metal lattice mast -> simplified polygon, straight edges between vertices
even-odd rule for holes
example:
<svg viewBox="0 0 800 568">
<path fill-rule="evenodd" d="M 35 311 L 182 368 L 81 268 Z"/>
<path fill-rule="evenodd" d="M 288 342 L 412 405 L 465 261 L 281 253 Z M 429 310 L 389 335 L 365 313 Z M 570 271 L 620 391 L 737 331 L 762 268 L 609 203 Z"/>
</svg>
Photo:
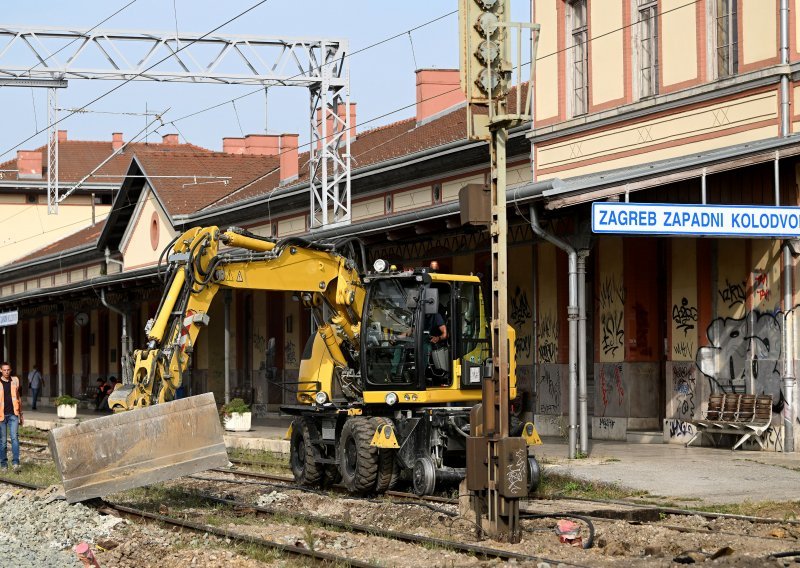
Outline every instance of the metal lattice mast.
<svg viewBox="0 0 800 568">
<path fill-rule="evenodd" d="M 47 177 L 48 199 L 48 214 L 57 214 L 59 201 L 58 169 L 59 157 L 58 134 L 56 126 L 58 120 L 57 111 L 57 88 L 48 88 L 48 135 L 47 158 Z"/>
<path fill-rule="evenodd" d="M 56 79 L 63 88 L 67 79 L 124 80 L 270 86 L 295 86 L 308 88 L 311 94 L 310 122 L 311 126 L 311 147 L 309 165 L 311 204 L 311 228 L 350 222 L 350 123 L 348 43 L 341 39 L 293 38 L 240 35 L 225 36 L 164 32 L 89 30 L 0 26 L 0 85 L 50 86 Z M 49 131 L 48 160 L 53 179 L 48 178 L 48 212 L 57 212 L 57 135 Z M 54 130 L 55 116 L 50 119 L 48 130 Z"/>
</svg>

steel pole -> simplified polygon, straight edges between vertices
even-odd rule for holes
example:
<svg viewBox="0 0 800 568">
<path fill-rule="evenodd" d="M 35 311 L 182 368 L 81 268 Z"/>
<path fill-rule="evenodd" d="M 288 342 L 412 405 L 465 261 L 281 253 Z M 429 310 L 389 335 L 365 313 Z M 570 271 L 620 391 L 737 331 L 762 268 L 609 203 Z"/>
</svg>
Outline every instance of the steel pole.
<svg viewBox="0 0 800 568">
<path fill-rule="evenodd" d="M 64 353 L 64 316 L 63 312 L 59 312 L 57 319 L 57 368 L 58 396 L 61 396 L 65 394 Z"/>
<path fill-rule="evenodd" d="M 588 249 L 581 249 L 577 254 L 578 292 L 578 391 L 580 450 L 583 454 L 588 454 L 589 449 L 588 440 L 588 413 L 587 390 L 587 337 L 586 326 L 587 322 L 586 303 L 586 260 L 589 254 Z"/>
<path fill-rule="evenodd" d="M 784 436 L 783 451 L 787 453 L 794 452 L 794 435 L 793 431 L 794 417 L 794 389 L 796 381 L 794 369 L 794 357 L 793 350 L 794 342 L 792 325 L 794 321 L 793 312 L 793 283 L 792 274 L 794 267 L 790 244 L 785 243 L 783 247 L 783 254 L 784 268 L 783 272 L 784 306 L 783 336 L 784 342 L 783 348 L 784 356 L 783 392 L 784 402 L 783 414 Z"/>
</svg>

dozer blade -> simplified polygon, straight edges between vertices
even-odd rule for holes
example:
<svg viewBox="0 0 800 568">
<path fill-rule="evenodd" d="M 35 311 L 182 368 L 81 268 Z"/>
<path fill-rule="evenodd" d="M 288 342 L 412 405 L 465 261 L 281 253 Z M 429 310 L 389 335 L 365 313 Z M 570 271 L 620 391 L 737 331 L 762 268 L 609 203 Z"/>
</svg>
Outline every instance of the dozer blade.
<svg viewBox="0 0 800 568">
<path fill-rule="evenodd" d="M 49 445 L 63 484 L 67 501 L 72 503 L 131 488 L 143 486 L 216 467 L 223 467 L 229 463 L 223 438 L 223 433 L 213 393 L 200 395 L 90 420 L 79 424 L 56 428 L 49 433 Z"/>
</svg>

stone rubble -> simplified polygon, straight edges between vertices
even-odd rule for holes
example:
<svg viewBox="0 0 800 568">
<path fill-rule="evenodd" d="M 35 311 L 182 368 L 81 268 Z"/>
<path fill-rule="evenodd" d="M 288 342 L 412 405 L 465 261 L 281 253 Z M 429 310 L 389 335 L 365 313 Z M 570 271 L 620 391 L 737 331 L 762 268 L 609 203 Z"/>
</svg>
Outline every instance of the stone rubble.
<svg viewBox="0 0 800 568">
<path fill-rule="evenodd" d="M 63 501 L 45 502 L 39 498 L 16 491 L 9 491 L 0 495 L 0 557 L 5 565 L 17 568 L 62 567 L 82 567 L 72 550 L 72 546 L 82 541 L 93 542 L 97 539 L 108 536 L 117 524 L 124 521 L 116 517 L 100 515 L 92 509 L 80 504 L 71 505 Z"/>
</svg>

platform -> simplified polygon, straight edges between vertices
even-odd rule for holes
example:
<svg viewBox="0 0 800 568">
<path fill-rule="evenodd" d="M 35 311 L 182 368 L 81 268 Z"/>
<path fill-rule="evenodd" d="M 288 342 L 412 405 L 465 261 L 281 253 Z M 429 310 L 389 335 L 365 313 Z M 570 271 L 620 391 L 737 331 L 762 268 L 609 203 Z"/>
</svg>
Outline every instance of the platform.
<svg viewBox="0 0 800 568">
<path fill-rule="evenodd" d="M 797 490 L 800 485 L 800 453 L 789 454 L 746 450 L 734 452 L 724 448 L 696 447 L 686 448 L 682 445 L 607 441 L 591 441 L 589 457 L 575 460 L 566 459 L 568 449 L 565 439 L 545 437 L 542 446 L 534 447 L 534 453 L 546 471 L 565 474 L 593 481 L 613 483 L 674 501 L 676 505 L 689 508 L 700 503 L 728 503 L 795 500 L 799 498 Z M 285 454 L 289 453 L 289 442 L 283 439 L 292 417 L 275 415 L 265 418 L 253 419 L 250 432 L 225 433 L 225 444 L 229 448 L 262 450 Z M 53 407 L 40 407 L 38 411 L 25 410 L 25 425 L 47 430 L 60 425 Z M 82 410 L 76 420 L 89 420 L 104 414 Z"/>
</svg>

